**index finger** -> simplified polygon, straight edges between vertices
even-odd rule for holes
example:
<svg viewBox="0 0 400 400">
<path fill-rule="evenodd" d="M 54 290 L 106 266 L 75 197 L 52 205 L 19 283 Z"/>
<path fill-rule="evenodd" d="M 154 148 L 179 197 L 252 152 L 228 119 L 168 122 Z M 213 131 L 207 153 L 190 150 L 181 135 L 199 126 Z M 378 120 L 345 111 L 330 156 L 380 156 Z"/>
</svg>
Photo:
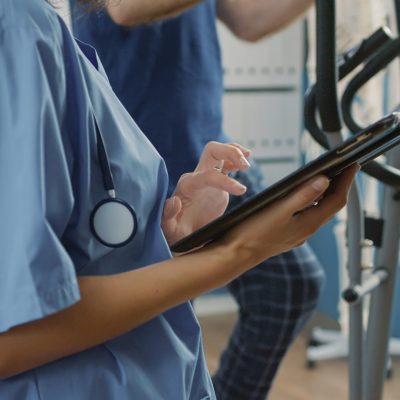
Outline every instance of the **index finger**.
<svg viewBox="0 0 400 400">
<path fill-rule="evenodd" d="M 249 155 L 249 151 L 243 147 L 235 144 L 218 143 L 220 142 L 210 141 L 205 147 L 198 164 L 195 170 L 196 172 L 211 169 L 217 166 L 222 169 L 223 165 L 223 161 L 228 161 L 237 167 L 237 169 L 241 169 L 248 168 L 250 165 L 245 156 Z"/>
</svg>

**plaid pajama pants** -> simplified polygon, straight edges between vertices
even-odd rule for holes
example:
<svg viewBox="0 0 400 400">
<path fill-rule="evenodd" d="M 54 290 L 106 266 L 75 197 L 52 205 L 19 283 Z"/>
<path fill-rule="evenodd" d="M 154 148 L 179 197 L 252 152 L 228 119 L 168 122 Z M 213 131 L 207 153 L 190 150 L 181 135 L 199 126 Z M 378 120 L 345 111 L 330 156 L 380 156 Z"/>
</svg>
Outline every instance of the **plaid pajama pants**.
<svg viewBox="0 0 400 400">
<path fill-rule="evenodd" d="M 218 400 L 266 400 L 269 391 L 280 364 L 290 345 L 309 319 L 317 305 L 324 280 L 324 273 L 314 254 L 307 244 L 269 259 L 230 283 L 228 289 L 239 305 L 239 317 L 228 344 L 220 359 L 220 365 L 213 379 Z M 233 207 L 264 188 L 261 171 L 253 164 L 251 170 L 236 173 L 234 177 L 247 186 L 248 190 L 244 196 L 232 197 L 229 207 Z"/>
</svg>

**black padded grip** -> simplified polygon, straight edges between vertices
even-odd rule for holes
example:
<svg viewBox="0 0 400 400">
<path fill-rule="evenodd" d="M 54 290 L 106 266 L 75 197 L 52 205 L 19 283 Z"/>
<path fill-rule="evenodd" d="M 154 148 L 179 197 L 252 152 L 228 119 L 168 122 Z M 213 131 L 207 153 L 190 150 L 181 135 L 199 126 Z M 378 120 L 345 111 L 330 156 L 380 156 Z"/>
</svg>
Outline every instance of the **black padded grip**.
<svg viewBox="0 0 400 400">
<path fill-rule="evenodd" d="M 316 90 L 317 102 L 322 128 L 327 133 L 341 131 L 341 116 L 337 93 L 337 87 L 338 75 L 336 59 L 336 39 L 335 35 L 336 29 L 335 0 L 317 0 L 316 5 L 316 11 L 317 19 L 316 23 L 317 31 L 317 81 Z"/>
</svg>

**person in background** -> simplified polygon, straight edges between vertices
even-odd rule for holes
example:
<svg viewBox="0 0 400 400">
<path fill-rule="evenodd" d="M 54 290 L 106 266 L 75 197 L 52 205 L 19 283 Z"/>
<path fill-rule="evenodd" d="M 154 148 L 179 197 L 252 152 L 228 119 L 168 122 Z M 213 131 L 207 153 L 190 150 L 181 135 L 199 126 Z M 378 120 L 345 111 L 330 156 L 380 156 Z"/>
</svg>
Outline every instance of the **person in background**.
<svg viewBox="0 0 400 400">
<path fill-rule="evenodd" d="M 313 0 L 283 0 L 278 2 L 269 0 L 208 0 L 204 1 L 160 0 L 145 1 L 139 0 L 108 1 L 106 11 L 89 12 L 71 0 L 73 31 L 77 38 L 94 46 L 98 52 L 116 94 L 165 160 L 170 178 L 170 194 L 181 174 L 188 170 L 193 170 L 199 159 L 203 147 L 210 140 L 230 142 L 222 127 L 223 76 L 219 44 L 216 29 L 217 18 L 224 22 L 235 35 L 245 40 L 254 41 L 274 32 L 296 19 L 312 4 Z M 299 248 L 268 260 L 229 284 L 228 288 L 239 305 L 239 317 L 226 348 L 222 354 L 219 367 L 213 378 L 218 398 L 222 400 L 265 400 L 281 362 L 289 346 L 311 316 L 317 305 L 324 277 L 323 270 L 307 244 Z M 233 176 L 248 188 L 246 194 L 237 198 L 231 197 L 230 208 L 235 206 L 265 187 L 260 170 L 253 164 L 250 170 L 236 172 Z"/>
</svg>

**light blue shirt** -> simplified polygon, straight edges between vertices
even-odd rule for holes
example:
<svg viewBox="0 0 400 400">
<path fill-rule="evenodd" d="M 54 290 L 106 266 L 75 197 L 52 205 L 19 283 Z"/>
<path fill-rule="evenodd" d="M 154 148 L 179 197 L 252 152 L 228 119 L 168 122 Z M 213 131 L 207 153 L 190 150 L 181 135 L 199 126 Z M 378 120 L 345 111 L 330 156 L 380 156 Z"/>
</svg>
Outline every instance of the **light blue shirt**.
<svg viewBox="0 0 400 400">
<path fill-rule="evenodd" d="M 0 332 L 4 332 L 15 326 L 48 316 L 64 309 L 80 300 L 77 275 L 107 275 L 126 271 L 168 259 L 171 255 L 160 226 L 162 210 L 168 183 L 164 162 L 116 98 L 103 74 L 99 73 L 75 42 L 62 21 L 44 0 L 0 0 L 0 183 L 2 190 L 0 201 Z M 214 392 L 204 358 L 199 326 L 190 304 L 186 303 L 171 310 L 130 332 L 91 349 L 32 370 L 7 380 L 0 381 L 0 400 L 185 400 L 215 399 Z M 130 244 L 117 250 L 105 247 L 92 236 L 89 222 L 90 214 L 97 203 L 106 197 L 97 152 L 94 115 L 104 138 L 118 195 L 136 209 L 138 220 L 137 234 Z M 93 57 L 92 49 L 84 48 L 85 53 Z"/>
</svg>

